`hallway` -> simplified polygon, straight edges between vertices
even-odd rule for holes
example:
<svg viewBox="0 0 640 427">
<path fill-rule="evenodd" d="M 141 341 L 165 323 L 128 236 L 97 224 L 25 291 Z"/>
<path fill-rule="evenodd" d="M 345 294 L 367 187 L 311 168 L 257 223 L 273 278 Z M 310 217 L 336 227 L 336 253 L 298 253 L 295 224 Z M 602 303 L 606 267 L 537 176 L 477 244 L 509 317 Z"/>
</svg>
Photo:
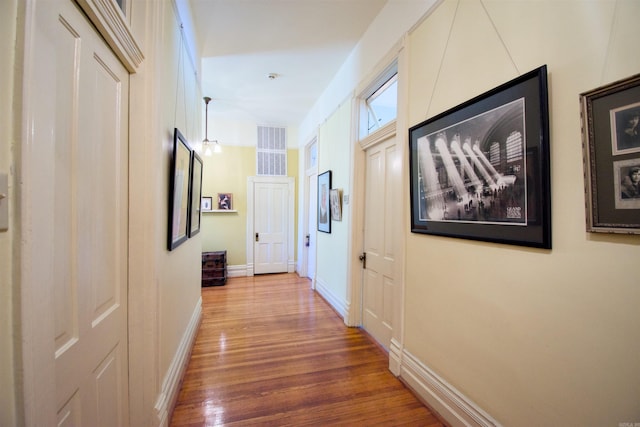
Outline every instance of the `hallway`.
<svg viewBox="0 0 640 427">
<path fill-rule="evenodd" d="M 175 426 L 268 425 L 383 425 L 442 426 L 438 419 L 397 379 L 388 371 L 388 356 L 358 328 L 348 328 L 325 301 L 310 289 L 309 281 L 294 274 L 278 274 L 229 279 L 225 286 L 202 288 L 202 321 L 170 424 Z"/>
</svg>

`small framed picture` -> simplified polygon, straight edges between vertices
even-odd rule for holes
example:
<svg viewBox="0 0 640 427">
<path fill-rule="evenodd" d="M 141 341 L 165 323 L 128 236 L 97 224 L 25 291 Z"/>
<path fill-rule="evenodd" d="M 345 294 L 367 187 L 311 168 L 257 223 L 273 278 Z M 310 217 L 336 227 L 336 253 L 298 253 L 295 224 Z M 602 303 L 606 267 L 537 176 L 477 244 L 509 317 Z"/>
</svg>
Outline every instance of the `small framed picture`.
<svg viewBox="0 0 640 427">
<path fill-rule="evenodd" d="M 202 197 L 201 200 L 201 210 L 204 211 L 211 211 L 212 209 L 212 202 L 213 198 L 211 197 Z"/>
<path fill-rule="evenodd" d="M 330 192 L 331 219 L 337 221 L 342 221 L 342 189 L 331 189 Z"/>
<path fill-rule="evenodd" d="M 232 203 L 233 197 L 232 193 L 218 193 L 218 210 L 232 210 L 233 208 L 233 204 Z"/>
<path fill-rule="evenodd" d="M 318 184 L 317 195 L 318 199 L 317 204 L 318 209 L 317 218 L 317 226 L 319 231 L 327 233 L 331 233 L 331 215 L 329 203 L 329 191 L 331 188 L 331 176 L 332 172 L 329 170 L 317 176 L 318 177 L 317 186 Z"/>
<path fill-rule="evenodd" d="M 640 234 L 640 74 L 605 85 L 580 94 L 585 177 L 586 219 L 586 228 L 588 232 Z"/>
</svg>

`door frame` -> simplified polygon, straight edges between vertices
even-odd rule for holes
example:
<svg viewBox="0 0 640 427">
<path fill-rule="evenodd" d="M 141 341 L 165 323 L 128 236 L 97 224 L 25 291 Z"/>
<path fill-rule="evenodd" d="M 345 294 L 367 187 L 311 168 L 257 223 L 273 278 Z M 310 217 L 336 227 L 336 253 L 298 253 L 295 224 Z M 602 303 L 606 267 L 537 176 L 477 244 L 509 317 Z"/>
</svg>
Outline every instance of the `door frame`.
<svg viewBox="0 0 640 427">
<path fill-rule="evenodd" d="M 310 177 L 315 174 L 317 177 L 318 171 L 318 163 L 312 164 L 310 157 L 310 150 L 314 144 L 317 149 L 318 139 L 316 134 L 305 146 L 304 151 L 305 155 L 304 168 L 304 189 L 303 194 L 304 196 L 302 222 L 302 232 L 300 244 L 301 252 L 301 259 L 299 271 L 301 276 L 307 277 L 309 261 L 310 257 L 308 248 L 305 243 L 305 235 L 317 234 L 316 226 L 310 229 L 309 224 L 309 218 L 311 214 L 310 206 L 311 202 L 310 197 Z M 315 290 L 315 275 L 311 278 L 311 288 Z"/>
<path fill-rule="evenodd" d="M 376 66 L 372 75 L 377 76 L 361 83 L 355 92 L 357 95 L 353 98 L 352 119 L 353 142 L 352 147 L 352 215 L 353 221 L 349 243 L 349 254 L 348 281 L 350 288 L 347 292 L 350 299 L 348 311 L 344 319 L 347 326 L 361 326 L 363 322 L 363 279 L 364 270 L 359 259 L 364 247 L 364 226 L 365 204 L 364 196 L 355 197 L 366 194 L 366 149 L 395 135 L 399 161 L 398 170 L 401 177 L 397 191 L 401 191 L 402 201 L 399 210 L 397 229 L 397 237 L 396 282 L 393 312 L 393 329 L 389 352 L 389 369 L 396 376 L 400 375 L 404 330 L 404 305 L 406 233 L 408 225 L 408 182 L 407 178 L 408 136 L 403 132 L 397 132 L 397 129 L 408 129 L 408 50 L 409 39 L 406 33 L 389 51 Z M 397 66 L 398 82 L 398 98 L 397 119 L 371 134 L 360 138 L 360 126 L 366 126 L 367 112 L 363 101 L 371 94 L 373 89 L 394 64 Z"/>
<path fill-rule="evenodd" d="M 295 207 L 294 203 L 295 199 L 295 182 L 293 177 L 279 176 L 271 176 L 265 177 L 259 176 L 247 177 L 247 222 L 246 249 L 247 255 L 246 272 L 246 276 L 254 276 L 254 256 L 255 200 L 255 184 L 260 183 L 282 184 L 288 186 L 288 203 L 289 220 L 287 232 L 287 272 L 291 273 L 295 271 L 294 231 L 295 217 Z"/>
</svg>

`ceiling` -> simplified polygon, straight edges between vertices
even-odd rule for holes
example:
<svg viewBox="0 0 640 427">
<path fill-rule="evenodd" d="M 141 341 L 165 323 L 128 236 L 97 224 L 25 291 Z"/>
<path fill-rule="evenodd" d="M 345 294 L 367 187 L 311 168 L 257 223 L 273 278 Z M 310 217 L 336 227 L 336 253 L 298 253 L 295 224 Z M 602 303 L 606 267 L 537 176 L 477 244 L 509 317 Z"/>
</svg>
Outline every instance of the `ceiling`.
<svg viewBox="0 0 640 427">
<path fill-rule="evenodd" d="M 268 125 L 299 125 L 383 6 L 387 0 L 190 0 L 196 34 L 202 59 L 202 94 L 212 98 L 209 108 L 210 118 L 248 121 Z"/>
</svg>

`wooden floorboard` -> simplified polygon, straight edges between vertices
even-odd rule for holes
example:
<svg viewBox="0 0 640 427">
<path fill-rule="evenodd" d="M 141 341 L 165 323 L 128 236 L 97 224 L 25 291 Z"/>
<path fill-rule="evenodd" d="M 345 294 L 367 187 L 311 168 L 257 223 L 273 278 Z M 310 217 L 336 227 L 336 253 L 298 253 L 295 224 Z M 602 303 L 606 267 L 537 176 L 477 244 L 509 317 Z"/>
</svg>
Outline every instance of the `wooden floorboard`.
<svg viewBox="0 0 640 427">
<path fill-rule="evenodd" d="M 229 279 L 225 286 L 202 288 L 203 318 L 169 426 L 229 426 L 252 425 L 277 426 L 325 425 L 398 426 L 442 426 L 438 419 L 388 370 L 388 355 L 358 328 L 348 328 L 325 301 L 310 289 L 310 282 L 293 274 L 278 274 Z"/>
</svg>

